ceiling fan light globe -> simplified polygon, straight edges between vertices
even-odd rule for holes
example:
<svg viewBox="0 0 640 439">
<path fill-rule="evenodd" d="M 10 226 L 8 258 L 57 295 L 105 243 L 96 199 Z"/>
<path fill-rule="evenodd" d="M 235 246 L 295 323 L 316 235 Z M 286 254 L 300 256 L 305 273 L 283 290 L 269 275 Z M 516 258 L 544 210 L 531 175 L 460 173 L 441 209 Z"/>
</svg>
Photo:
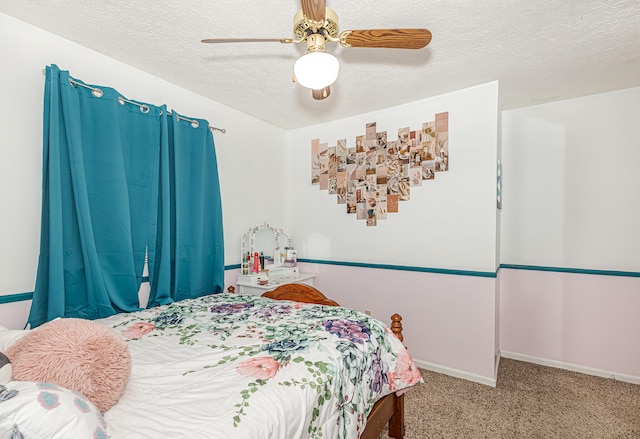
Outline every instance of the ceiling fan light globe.
<svg viewBox="0 0 640 439">
<path fill-rule="evenodd" d="M 294 65 L 294 74 L 297 82 L 304 87 L 314 90 L 320 90 L 334 83 L 338 76 L 339 70 L 339 62 L 336 57 L 328 53 L 327 52 L 311 52 L 304 55 L 297 60 Z"/>
</svg>

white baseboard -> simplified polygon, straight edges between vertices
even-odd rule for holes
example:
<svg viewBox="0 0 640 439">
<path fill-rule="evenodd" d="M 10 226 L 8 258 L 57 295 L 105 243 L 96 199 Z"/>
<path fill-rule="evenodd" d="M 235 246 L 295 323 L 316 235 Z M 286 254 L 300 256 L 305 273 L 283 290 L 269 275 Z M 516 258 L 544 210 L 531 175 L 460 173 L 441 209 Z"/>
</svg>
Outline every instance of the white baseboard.
<svg viewBox="0 0 640 439">
<path fill-rule="evenodd" d="M 516 360 L 552 367 L 559 368 L 575 372 L 583 373 L 589 375 L 597 376 L 635 384 L 640 384 L 640 377 L 636 376 L 617 373 L 569 363 L 521 354 L 510 352 L 502 351 L 501 356 L 505 358 Z"/>
<path fill-rule="evenodd" d="M 418 367 L 458 378 L 464 379 L 493 387 L 496 387 L 496 379 L 482 376 L 459 370 L 415 359 L 414 361 Z"/>
</svg>

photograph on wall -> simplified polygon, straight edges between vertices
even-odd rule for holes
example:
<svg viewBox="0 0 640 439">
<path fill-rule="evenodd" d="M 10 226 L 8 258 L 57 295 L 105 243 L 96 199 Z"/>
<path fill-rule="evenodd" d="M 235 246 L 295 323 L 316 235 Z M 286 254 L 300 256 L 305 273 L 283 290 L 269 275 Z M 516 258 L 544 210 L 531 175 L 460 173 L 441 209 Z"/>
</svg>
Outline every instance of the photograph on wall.
<svg viewBox="0 0 640 439">
<path fill-rule="evenodd" d="M 422 154 L 422 160 L 434 160 L 435 156 L 435 139 L 436 135 L 435 128 L 435 122 L 423 123 L 420 141 L 423 149 Z"/>
<path fill-rule="evenodd" d="M 328 178 L 328 192 L 330 195 L 334 195 L 337 194 L 337 178 Z"/>
<path fill-rule="evenodd" d="M 365 143 L 365 137 L 366 136 L 362 135 L 356 137 L 356 153 L 364 153 L 366 152 Z"/>
<path fill-rule="evenodd" d="M 388 158 L 387 154 L 386 149 L 382 149 L 377 151 L 376 158 L 377 162 L 376 160 L 378 166 L 382 165 L 386 166 L 387 164 Z"/>
<path fill-rule="evenodd" d="M 365 146 L 368 153 L 375 152 L 377 149 L 377 143 L 376 122 L 366 124 L 365 139 Z"/>
<path fill-rule="evenodd" d="M 366 225 L 369 226 L 376 226 L 377 224 L 377 219 L 375 215 L 375 212 L 374 212 L 369 216 L 367 217 L 366 221 Z"/>
<path fill-rule="evenodd" d="M 435 177 L 435 160 L 426 160 L 421 163 L 422 173 L 422 179 L 425 180 L 433 180 Z"/>
<path fill-rule="evenodd" d="M 375 154 L 367 154 L 366 156 L 365 163 L 366 161 L 365 167 L 366 173 L 367 175 L 371 175 L 376 173 L 377 163 L 377 155 Z"/>
<path fill-rule="evenodd" d="M 422 186 L 422 167 L 418 166 L 419 167 L 412 167 L 409 169 L 410 181 L 410 186 Z"/>
<path fill-rule="evenodd" d="M 436 132 L 435 143 L 435 151 L 436 171 L 438 172 L 447 171 L 449 166 L 448 161 L 448 112 L 443 113 L 439 113 L 435 115 L 435 128 Z"/>
<path fill-rule="evenodd" d="M 360 202 L 356 204 L 356 219 L 360 220 L 364 220 L 367 218 L 366 213 L 366 203 L 364 202 Z"/>
<path fill-rule="evenodd" d="M 311 142 L 312 147 L 311 148 L 312 159 L 311 161 L 312 165 L 311 172 L 311 181 L 312 185 L 315 184 L 319 184 L 320 180 L 319 176 L 321 172 L 320 157 L 320 146 L 319 139 L 313 139 Z"/>
<path fill-rule="evenodd" d="M 390 213 L 398 213 L 398 206 L 399 196 L 397 195 L 392 195 L 388 194 L 387 197 L 387 212 Z"/>
<path fill-rule="evenodd" d="M 388 193 L 390 195 L 399 195 L 399 174 L 398 176 L 396 172 L 392 174 L 392 170 L 388 169 L 389 174 L 388 175 L 387 183 Z"/>
<path fill-rule="evenodd" d="M 436 139 L 436 161 L 435 159 L 436 167 L 436 171 L 439 172 L 447 171 L 449 169 L 448 158 L 448 133 L 438 133 Z"/>
<path fill-rule="evenodd" d="M 388 158 L 387 162 L 388 174 L 389 176 L 398 175 L 400 174 L 400 163 L 398 159 L 394 158 L 393 159 L 389 158 Z"/>
<path fill-rule="evenodd" d="M 356 162 L 356 148 L 354 147 L 349 147 L 351 148 L 347 148 L 347 165 L 350 164 L 355 164 Z"/>
<path fill-rule="evenodd" d="M 328 172 L 329 165 L 328 148 L 328 144 L 326 143 L 321 143 L 319 146 L 319 154 L 320 170 L 320 174 L 327 174 Z"/>
<path fill-rule="evenodd" d="M 388 171 L 386 163 L 382 163 L 377 165 L 376 172 L 376 181 L 377 185 L 385 185 L 386 189 Z"/>
<path fill-rule="evenodd" d="M 378 185 L 376 192 L 377 199 L 376 212 L 376 218 L 379 220 L 387 220 L 387 186 L 383 184 L 380 185 Z"/>
<path fill-rule="evenodd" d="M 357 153 L 356 156 L 356 169 L 359 170 L 363 171 L 364 174 L 366 170 L 366 154 L 364 153 Z"/>
<path fill-rule="evenodd" d="M 355 164 L 348 164 L 346 168 L 346 175 L 347 181 L 355 181 L 356 179 L 356 173 L 357 165 Z"/>
<path fill-rule="evenodd" d="M 415 150 L 416 142 L 416 131 L 410 131 L 409 136 L 409 149 L 411 155 L 411 151 Z"/>
<path fill-rule="evenodd" d="M 398 159 L 401 161 L 408 161 L 409 157 L 409 148 L 410 144 L 409 139 L 409 135 L 410 131 L 409 127 L 405 127 L 398 130 Z"/>
<path fill-rule="evenodd" d="M 347 187 L 346 176 L 346 172 L 338 172 L 337 177 L 336 192 L 338 200 L 337 203 L 340 204 L 346 204 L 346 197 Z"/>
<path fill-rule="evenodd" d="M 387 132 L 385 131 L 381 131 L 383 132 L 379 132 L 376 134 L 377 140 L 377 150 L 385 150 L 387 147 Z"/>
<path fill-rule="evenodd" d="M 408 176 L 405 178 L 401 178 L 398 183 L 399 200 L 402 201 L 409 201 L 410 199 L 410 182 Z"/>
<path fill-rule="evenodd" d="M 410 153 L 409 163 L 410 167 L 419 167 L 422 160 L 422 148 L 420 143 L 417 143 L 413 142 L 411 143 L 409 155 Z"/>
<path fill-rule="evenodd" d="M 347 202 L 350 196 L 351 197 L 352 197 L 355 204 L 356 188 L 356 181 L 347 179 L 346 184 Z"/>
<path fill-rule="evenodd" d="M 376 211 L 377 201 L 377 192 L 375 187 L 373 190 L 369 189 L 366 194 L 366 201 L 365 205 L 367 218 L 367 226 L 373 226 L 377 225 Z"/>
<path fill-rule="evenodd" d="M 366 208 L 369 210 L 374 210 L 377 204 L 377 191 L 375 187 L 373 190 L 368 190 L 366 193 Z"/>
<path fill-rule="evenodd" d="M 422 180 L 433 180 L 435 177 L 435 139 L 436 135 L 435 130 L 435 122 L 423 123 L 420 138 L 420 150 L 421 158 L 420 165 L 422 168 Z"/>
<path fill-rule="evenodd" d="M 362 203 L 365 201 L 364 196 L 364 195 L 366 191 L 364 187 L 362 186 L 357 186 L 355 190 L 356 199 L 356 203 Z"/>
<path fill-rule="evenodd" d="M 338 155 L 336 156 L 337 164 L 337 171 L 339 172 L 346 171 L 347 167 L 347 161 L 346 154 L 344 155 Z"/>
<path fill-rule="evenodd" d="M 347 153 L 347 139 L 341 139 L 337 141 L 336 150 L 336 154 L 339 155 L 346 155 Z"/>
<path fill-rule="evenodd" d="M 319 178 L 319 182 L 320 190 L 328 190 L 328 174 L 326 173 L 324 174 L 320 174 Z"/>
<path fill-rule="evenodd" d="M 408 163 L 400 163 L 399 167 L 400 173 L 399 173 L 401 181 L 403 179 L 409 180 L 409 172 L 410 168 Z"/>
<path fill-rule="evenodd" d="M 356 212 L 356 205 L 355 196 L 349 195 L 348 193 L 347 198 L 347 203 L 346 201 L 347 207 L 347 213 L 350 214 L 355 214 Z"/>
<path fill-rule="evenodd" d="M 376 127 L 377 123 L 375 122 L 371 122 L 373 123 L 367 123 L 366 126 L 365 134 L 366 136 L 366 140 L 376 140 Z"/>
<path fill-rule="evenodd" d="M 397 140 L 389 140 L 386 131 L 376 132 L 376 122 L 366 123 L 364 135 L 355 136 L 355 146 L 349 147 L 347 139 L 339 139 L 335 146 L 329 147 L 327 143 L 320 143 L 320 139 L 312 139 L 311 144 L 311 183 L 319 185 L 320 189 L 336 196 L 337 203 L 346 205 L 347 214 L 355 214 L 357 220 L 365 220 L 367 226 L 376 226 L 378 221 L 387 219 L 388 213 L 399 213 L 399 201 L 410 201 L 411 187 L 423 186 L 423 180 L 434 180 L 437 172 L 447 171 L 449 167 L 448 128 L 448 112 L 435 114 L 435 120 L 423 123 L 420 129 L 413 131 L 408 127 L 399 128 Z M 501 193 L 498 189 L 498 206 L 501 201 Z"/>
<path fill-rule="evenodd" d="M 377 184 L 377 175 L 375 174 L 369 174 L 371 175 L 367 175 L 365 182 L 366 190 L 369 191 L 375 191 Z"/>
<path fill-rule="evenodd" d="M 393 160 L 393 159 L 397 160 L 398 156 L 398 151 L 399 151 L 398 147 L 399 143 L 396 139 L 396 141 L 388 141 L 387 144 L 387 156 L 388 160 Z"/>
<path fill-rule="evenodd" d="M 329 147 L 328 149 L 329 163 L 329 167 L 328 171 L 329 179 L 336 178 L 337 170 L 337 165 L 335 153 L 335 147 Z"/>
</svg>

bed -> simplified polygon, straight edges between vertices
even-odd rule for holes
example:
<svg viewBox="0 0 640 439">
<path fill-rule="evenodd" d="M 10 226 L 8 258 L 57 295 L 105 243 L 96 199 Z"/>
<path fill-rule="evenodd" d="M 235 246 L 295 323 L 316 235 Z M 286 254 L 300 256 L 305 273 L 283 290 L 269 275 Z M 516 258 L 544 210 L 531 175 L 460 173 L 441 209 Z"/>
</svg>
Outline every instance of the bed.
<svg viewBox="0 0 640 439">
<path fill-rule="evenodd" d="M 400 316 L 395 315 L 391 328 L 360 312 L 339 306 L 313 287 L 294 284 L 282 286 L 262 297 L 229 293 L 201 297 L 128 314 L 119 314 L 96 322 L 115 331 L 126 341 L 131 357 L 131 373 L 121 399 L 102 415 L 111 438 L 143 439 L 160 437 L 173 438 L 349 438 L 375 439 L 387 423 L 390 437 L 402 438 L 404 434 L 403 392 L 422 381 L 419 371 L 402 343 Z"/>
</svg>

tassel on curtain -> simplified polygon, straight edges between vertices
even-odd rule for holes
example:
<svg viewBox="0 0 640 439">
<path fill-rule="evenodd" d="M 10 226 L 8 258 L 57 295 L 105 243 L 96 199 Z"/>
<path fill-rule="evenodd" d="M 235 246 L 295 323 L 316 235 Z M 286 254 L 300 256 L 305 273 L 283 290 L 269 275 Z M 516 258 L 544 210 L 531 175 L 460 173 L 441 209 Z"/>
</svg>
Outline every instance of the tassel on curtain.
<svg viewBox="0 0 640 439">
<path fill-rule="evenodd" d="M 199 121 L 204 130 L 196 130 L 176 114 L 168 117 L 166 108 L 124 100 L 116 90 L 101 86 L 99 94 L 54 65 L 46 69 L 43 139 L 43 182 L 41 232 L 41 245 L 36 284 L 29 320 L 31 328 L 57 317 L 99 318 L 140 309 L 138 295 L 147 247 L 152 288 L 149 306 L 165 303 L 182 298 L 222 292 L 224 283 L 222 217 L 214 142 L 206 121 Z"/>
</svg>

